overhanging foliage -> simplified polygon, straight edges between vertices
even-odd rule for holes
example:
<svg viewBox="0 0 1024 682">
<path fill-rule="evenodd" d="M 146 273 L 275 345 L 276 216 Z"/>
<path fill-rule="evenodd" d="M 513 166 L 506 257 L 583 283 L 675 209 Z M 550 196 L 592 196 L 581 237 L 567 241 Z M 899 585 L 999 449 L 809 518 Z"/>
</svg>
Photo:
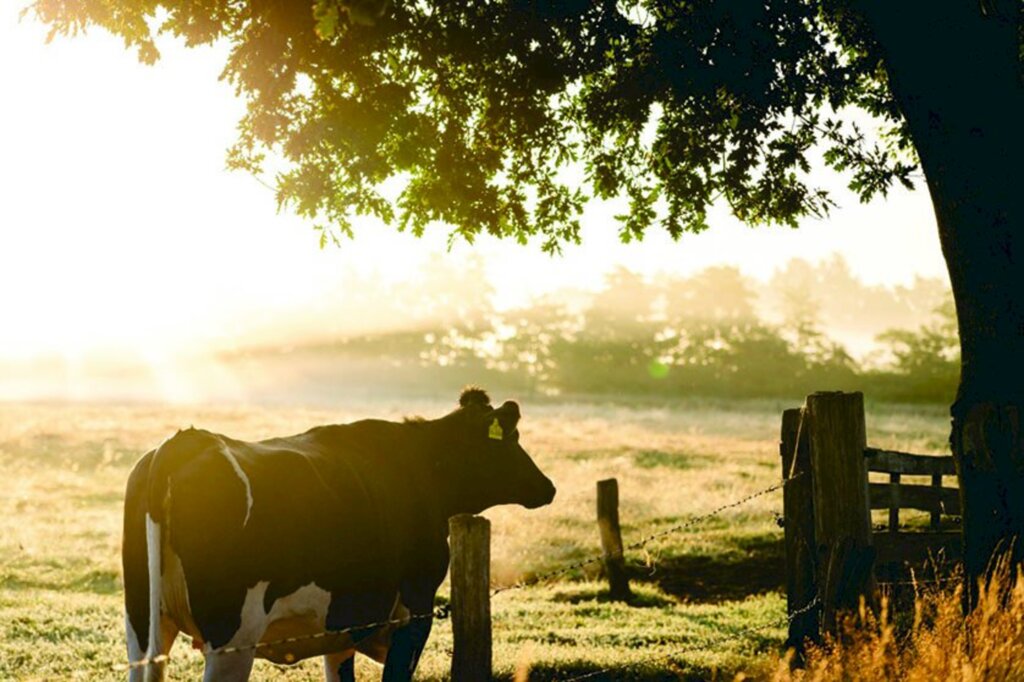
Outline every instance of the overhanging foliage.
<svg viewBox="0 0 1024 682">
<path fill-rule="evenodd" d="M 324 241 L 351 233 L 353 216 L 366 213 L 420 234 L 435 220 L 446 223 L 467 240 L 482 232 L 524 241 L 536 235 L 547 252 L 579 239 L 579 214 L 588 198 L 627 197 L 630 209 L 618 217 L 623 241 L 640 237 L 655 224 L 674 236 L 706 229 L 708 208 L 721 198 L 744 222 L 795 225 L 800 216 L 825 214 L 831 205 L 829 194 L 809 178 L 816 158 L 851 175 L 850 186 L 865 200 L 898 181 L 908 186 L 916 162 L 871 42 L 841 3 L 808 0 L 732 1 L 443 1 L 395 2 L 171 0 L 37 0 L 33 10 L 58 33 L 75 33 L 94 23 L 122 37 L 146 63 L 158 59 L 155 37 L 167 33 L 194 45 L 226 41 L 232 48 L 223 74 L 249 103 L 228 165 L 260 174 L 269 155 L 286 163 L 276 177 L 278 201 L 320 222 Z M 877 144 L 839 118 L 846 106 L 864 109 L 884 122 L 886 132 Z M 389 180 L 403 187 L 396 204 L 382 191 Z"/>
</svg>

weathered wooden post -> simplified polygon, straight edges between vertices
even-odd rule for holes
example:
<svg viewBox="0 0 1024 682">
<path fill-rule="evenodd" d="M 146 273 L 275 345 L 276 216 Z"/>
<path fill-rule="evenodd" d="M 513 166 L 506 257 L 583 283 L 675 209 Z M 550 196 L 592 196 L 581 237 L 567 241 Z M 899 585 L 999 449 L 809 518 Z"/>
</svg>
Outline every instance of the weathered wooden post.
<svg viewBox="0 0 1024 682">
<path fill-rule="evenodd" d="M 615 478 L 597 481 L 597 516 L 604 559 L 604 565 L 609 582 L 611 599 L 619 601 L 627 601 L 632 598 L 626 570 L 618 511 L 619 498 L 617 480 Z"/>
<path fill-rule="evenodd" d="M 780 451 L 784 484 L 784 542 L 786 555 L 785 572 L 787 592 L 787 612 L 790 618 L 787 645 L 802 653 L 804 640 L 816 641 L 819 637 L 820 606 L 807 608 L 819 594 L 815 570 L 816 546 L 814 535 L 814 507 L 807 434 L 806 428 L 801 428 L 802 411 L 798 408 L 783 411 L 780 442 Z"/>
<path fill-rule="evenodd" d="M 804 414 L 804 423 L 808 430 L 808 443 L 812 476 L 819 593 L 822 603 L 822 627 L 828 631 L 836 631 L 836 615 L 841 610 L 856 609 L 862 597 L 871 600 L 874 590 L 873 572 L 875 553 L 873 548 L 868 497 L 868 481 L 864 456 L 867 438 L 862 393 L 825 392 L 807 396 Z"/>
<path fill-rule="evenodd" d="M 941 524 L 941 510 L 942 504 L 940 503 L 930 513 L 930 528 L 934 531 L 939 531 Z M 932 474 L 931 479 L 931 484 L 940 496 L 941 495 L 942 483 L 942 474 Z"/>
<path fill-rule="evenodd" d="M 492 638 L 490 608 L 490 523 L 486 518 L 470 515 L 459 515 L 451 518 L 449 522 L 451 553 L 450 563 L 453 648 L 451 675 L 454 682 L 490 681 L 492 669 Z"/>
<path fill-rule="evenodd" d="M 900 492 L 901 473 L 892 471 L 889 475 L 890 486 L 889 484 L 890 504 L 888 512 L 888 529 L 890 533 L 898 533 L 899 529 Z"/>
</svg>

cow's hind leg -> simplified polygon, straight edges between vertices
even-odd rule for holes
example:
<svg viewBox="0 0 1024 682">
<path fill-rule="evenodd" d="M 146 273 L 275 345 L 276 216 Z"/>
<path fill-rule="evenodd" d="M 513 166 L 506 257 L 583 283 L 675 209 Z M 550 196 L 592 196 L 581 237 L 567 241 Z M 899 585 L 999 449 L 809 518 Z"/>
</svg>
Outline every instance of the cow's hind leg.
<svg viewBox="0 0 1024 682">
<path fill-rule="evenodd" d="M 129 666 L 128 671 L 128 678 L 129 682 L 143 682 L 144 678 L 144 668 L 136 664 L 145 658 L 145 650 L 141 643 L 131 623 L 130 619 L 126 616 L 125 622 L 126 626 L 126 636 Z"/>
<path fill-rule="evenodd" d="M 392 636 L 391 646 L 388 652 L 381 682 L 407 682 L 411 680 L 419 659 L 428 639 L 432 625 L 432 618 L 421 618 L 411 621 L 406 625 L 397 629 Z"/>
<path fill-rule="evenodd" d="M 203 682 L 248 682 L 255 657 L 255 649 L 236 652 L 219 653 L 216 649 L 206 655 L 205 668 Z"/>
<path fill-rule="evenodd" d="M 144 660 L 146 652 L 132 626 L 130 620 L 126 618 L 126 623 L 129 666 L 128 682 L 143 682 L 162 681 L 165 677 L 167 663 L 166 659 L 157 665 L 148 666 L 144 665 L 131 665 L 132 662 L 138 662 Z M 177 627 L 171 619 L 165 616 L 161 616 L 161 655 L 165 657 L 169 655 L 179 631 Z M 149 677 L 145 677 L 148 671 Z"/>
<path fill-rule="evenodd" d="M 355 682 L 355 669 L 354 665 L 355 657 L 354 653 L 329 654 L 324 656 L 325 676 L 326 682 Z"/>
</svg>

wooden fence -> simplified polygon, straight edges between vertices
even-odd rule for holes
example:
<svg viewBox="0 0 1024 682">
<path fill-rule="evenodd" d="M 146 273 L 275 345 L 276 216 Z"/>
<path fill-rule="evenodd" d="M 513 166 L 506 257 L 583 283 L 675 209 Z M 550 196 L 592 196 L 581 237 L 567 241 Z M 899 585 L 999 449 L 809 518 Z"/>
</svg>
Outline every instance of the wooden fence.
<svg viewBox="0 0 1024 682">
<path fill-rule="evenodd" d="M 906 564 L 919 564 L 934 556 L 954 557 L 959 553 L 960 531 L 942 517 L 960 515 L 959 490 L 944 486 L 943 477 L 955 476 L 953 458 L 891 451 L 867 446 L 862 393 L 817 393 L 807 397 L 804 407 L 783 412 L 780 449 L 784 479 L 784 512 L 787 602 L 790 615 L 789 644 L 798 645 L 807 638 L 817 639 L 821 631 L 835 628 L 837 611 L 857 607 L 861 599 L 874 599 L 876 568 L 884 568 L 890 577 Z M 927 528 L 908 528 L 900 525 L 900 509 L 918 509 L 929 514 Z M 871 510 L 888 510 L 886 527 L 879 530 L 872 526 Z M 799 614 L 799 610 L 817 596 L 820 607 Z M 871 482 L 869 473 L 888 474 L 887 482 Z M 926 484 L 904 481 L 904 477 L 926 477 Z"/>
<path fill-rule="evenodd" d="M 782 460 L 785 564 L 789 633 L 787 644 L 799 648 L 806 639 L 817 640 L 822 632 L 834 629 L 839 611 L 858 608 L 862 600 L 872 601 L 876 592 L 876 571 L 919 563 L 942 553 L 951 559 L 959 554 L 960 532 L 951 518 L 960 515 L 959 489 L 945 486 L 944 478 L 956 476 L 952 457 L 899 452 L 868 446 L 862 393 L 831 393 L 810 394 L 802 408 L 783 411 L 779 452 Z M 489 581 L 490 525 L 483 517 L 457 516 L 450 520 L 453 646 L 452 679 L 459 682 L 491 679 L 492 654 Z M 615 478 L 597 483 L 597 523 L 603 554 L 567 568 L 603 562 L 611 598 L 627 601 L 631 598 L 618 514 L 619 490 Z M 900 524 L 900 512 L 908 508 L 928 513 L 927 523 L 912 527 Z M 701 517 L 694 517 L 692 523 L 781 487 L 777 484 Z M 871 510 L 887 510 L 886 524 L 873 525 Z M 871 474 L 888 476 L 886 481 L 870 481 Z M 670 530 L 674 531 L 690 526 L 690 521 Z"/>
</svg>

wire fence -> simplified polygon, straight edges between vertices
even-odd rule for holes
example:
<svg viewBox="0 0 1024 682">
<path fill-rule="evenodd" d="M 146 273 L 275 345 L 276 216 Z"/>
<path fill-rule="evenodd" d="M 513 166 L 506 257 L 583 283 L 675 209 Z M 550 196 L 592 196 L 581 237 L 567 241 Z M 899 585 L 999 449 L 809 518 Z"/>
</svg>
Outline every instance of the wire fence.
<svg viewBox="0 0 1024 682">
<path fill-rule="evenodd" d="M 664 530 L 649 534 L 623 547 L 623 553 L 641 549 L 653 541 L 691 528 L 718 516 L 728 510 L 745 504 L 753 500 L 783 488 L 787 482 L 803 476 L 805 472 L 801 472 L 791 477 L 782 480 L 772 485 L 734 501 L 719 506 L 705 513 L 692 517 L 681 523 Z M 527 588 L 576 571 L 591 565 L 602 563 L 609 557 L 602 553 L 572 563 L 561 568 L 535 575 L 529 579 L 491 590 L 492 597 L 502 593 Z M 615 553 L 610 558 L 617 558 L 622 555 Z"/>
<path fill-rule="evenodd" d="M 414 621 L 429 619 L 446 620 L 450 615 L 449 605 L 436 606 L 431 613 L 421 614 L 411 614 L 404 618 L 390 619 L 352 626 L 336 630 L 330 630 L 309 635 L 294 636 L 266 642 L 259 642 L 240 645 L 220 647 L 207 653 L 207 655 L 225 655 L 263 649 L 271 649 L 285 645 L 336 637 L 368 630 L 372 631 L 391 626 L 402 626 Z M 118 667 L 122 670 L 127 670 L 165 663 L 169 659 L 169 655 L 161 655 L 140 659 Z"/>
<path fill-rule="evenodd" d="M 451 615 L 447 604 L 436 608 L 430 613 L 410 615 L 404 618 L 387 619 L 309 635 L 295 636 L 267 642 L 258 642 L 222 647 L 208 651 L 205 655 L 224 655 L 252 651 L 266 650 L 297 643 L 342 636 L 363 631 L 403 625 L 416 620 L 432 619 L 445 620 Z M 690 529 L 716 517 L 729 510 L 746 504 L 753 500 L 782 489 L 787 482 L 806 474 L 801 472 L 767 487 L 720 506 L 663 530 L 649 534 L 623 547 L 623 553 L 641 549 L 653 541 Z M 494 589 L 489 593 L 491 597 L 504 593 L 527 588 L 605 561 L 608 557 L 602 553 L 534 576 L 529 579 Z M 743 630 L 712 642 L 707 642 L 695 647 L 673 651 L 672 653 L 649 660 L 655 660 L 709 647 L 723 642 L 741 638 L 771 627 L 779 627 L 778 622 Z M 129 662 L 116 668 L 122 671 L 167 663 L 169 656 L 161 654 Z M 786 624 L 816 605 L 818 600 L 816 596 L 813 601 L 802 609 L 791 614 L 781 624 Z M 585 679 L 610 671 L 600 670 L 570 680 Z"/>
</svg>

